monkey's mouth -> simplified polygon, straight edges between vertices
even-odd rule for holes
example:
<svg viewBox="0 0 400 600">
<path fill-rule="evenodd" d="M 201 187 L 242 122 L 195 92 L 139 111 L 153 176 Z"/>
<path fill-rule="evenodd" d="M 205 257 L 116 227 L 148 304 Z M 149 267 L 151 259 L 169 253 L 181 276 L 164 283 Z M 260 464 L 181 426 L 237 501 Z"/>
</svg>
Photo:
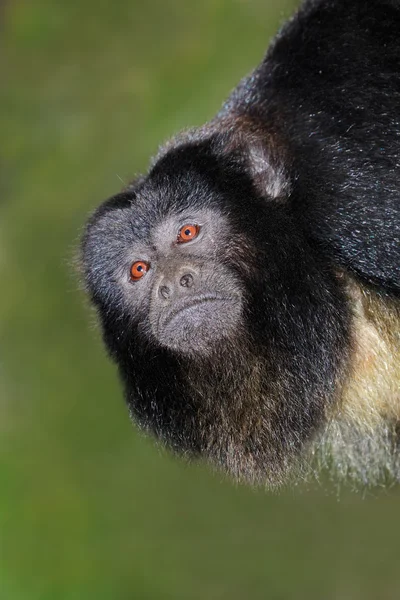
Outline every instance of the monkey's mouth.
<svg viewBox="0 0 400 600">
<path fill-rule="evenodd" d="M 159 342 L 166 347 L 185 353 L 209 353 L 216 341 L 232 334 L 239 321 L 241 312 L 241 302 L 239 297 L 225 296 L 214 294 L 194 297 L 178 303 L 161 318 L 158 323 L 156 335 Z"/>
<path fill-rule="evenodd" d="M 172 321 L 176 318 L 180 318 L 185 311 L 196 311 L 196 307 L 198 307 L 206 303 L 217 303 L 224 302 L 228 303 L 232 300 L 230 298 L 216 295 L 208 295 L 206 296 L 196 297 L 192 299 L 186 301 L 177 306 L 168 314 L 164 320 L 163 326 L 166 326 Z"/>
</svg>

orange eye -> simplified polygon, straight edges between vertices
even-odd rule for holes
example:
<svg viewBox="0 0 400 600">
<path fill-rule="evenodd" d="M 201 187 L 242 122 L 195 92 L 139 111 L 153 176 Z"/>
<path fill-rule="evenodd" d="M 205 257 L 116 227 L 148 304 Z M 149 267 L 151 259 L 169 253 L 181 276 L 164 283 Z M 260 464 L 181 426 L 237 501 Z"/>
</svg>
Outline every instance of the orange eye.
<svg viewBox="0 0 400 600">
<path fill-rule="evenodd" d="M 200 226 L 193 224 L 189 224 L 182 226 L 178 233 L 177 242 L 179 243 L 183 243 L 188 242 L 194 239 L 198 236 L 200 230 Z"/>
<path fill-rule="evenodd" d="M 138 280 L 143 277 L 148 270 L 150 266 L 146 263 L 142 261 L 138 261 L 134 263 L 133 263 L 131 267 L 130 272 L 131 280 L 135 280 L 134 281 Z"/>
</svg>

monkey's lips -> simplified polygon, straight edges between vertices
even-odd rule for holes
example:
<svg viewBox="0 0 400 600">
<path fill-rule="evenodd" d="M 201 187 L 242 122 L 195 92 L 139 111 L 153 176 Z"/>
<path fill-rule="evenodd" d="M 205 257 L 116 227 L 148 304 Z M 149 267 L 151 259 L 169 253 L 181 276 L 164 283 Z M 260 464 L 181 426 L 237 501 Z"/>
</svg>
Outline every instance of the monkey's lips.
<svg viewBox="0 0 400 600">
<path fill-rule="evenodd" d="M 241 302 L 238 296 L 233 296 L 211 295 L 198 296 L 178 302 L 162 316 L 158 323 L 157 334 L 158 341 L 165 347 L 187 354 L 206 354 L 210 352 L 218 340 L 233 335 L 239 323 L 241 312 Z"/>
</svg>

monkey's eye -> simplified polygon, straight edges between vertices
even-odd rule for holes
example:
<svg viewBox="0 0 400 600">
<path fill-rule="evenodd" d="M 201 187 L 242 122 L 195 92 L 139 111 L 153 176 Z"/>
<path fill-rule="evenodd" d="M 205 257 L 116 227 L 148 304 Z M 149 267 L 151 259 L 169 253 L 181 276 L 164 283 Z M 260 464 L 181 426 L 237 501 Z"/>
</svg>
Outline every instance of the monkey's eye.
<svg viewBox="0 0 400 600">
<path fill-rule="evenodd" d="M 180 228 L 178 233 L 177 240 L 178 243 L 183 243 L 188 242 L 196 238 L 200 231 L 200 226 L 195 224 L 187 224 Z"/>
<path fill-rule="evenodd" d="M 149 264 L 142 261 L 138 261 L 134 263 L 133 263 L 130 269 L 130 274 L 131 280 L 135 281 L 138 280 L 143 277 L 148 270 L 149 268 Z"/>
</svg>

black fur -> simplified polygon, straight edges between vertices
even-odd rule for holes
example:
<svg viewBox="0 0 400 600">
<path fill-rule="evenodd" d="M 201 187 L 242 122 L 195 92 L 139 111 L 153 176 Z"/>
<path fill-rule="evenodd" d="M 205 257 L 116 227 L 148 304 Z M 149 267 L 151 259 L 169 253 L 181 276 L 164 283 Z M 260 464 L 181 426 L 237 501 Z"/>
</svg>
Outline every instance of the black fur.
<svg viewBox="0 0 400 600">
<path fill-rule="evenodd" d="M 148 175 L 102 205 L 90 219 L 83 241 L 83 262 L 88 291 L 99 312 L 107 348 L 119 367 L 131 413 L 141 427 L 154 433 L 172 448 L 191 456 L 204 456 L 239 479 L 280 484 L 321 429 L 350 372 L 352 307 L 338 271 L 346 271 L 394 296 L 400 296 L 400 125 L 400 13 L 398 3 L 369 0 L 327 0 L 307 2 L 281 31 L 260 66 L 238 86 L 215 119 L 201 129 L 181 135 L 163 148 Z M 216 289 L 229 290 L 241 307 L 239 322 L 229 320 L 229 305 L 217 314 L 211 331 L 190 347 L 190 332 L 203 329 L 208 319 L 184 314 L 182 329 L 170 348 L 156 330 L 165 309 L 157 291 L 167 275 L 174 286 L 184 271 L 196 273 L 199 299 Z M 204 238 L 185 249 L 175 244 L 174 232 L 182 224 L 204 219 Z M 129 281 L 130 263 L 145 258 L 151 267 L 142 282 Z"/>
<path fill-rule="evenodd" d="M 293 191 L 291 198 L 293 208 L 309 239 L 341 264 L 374 283 L 400 294 L 400 205 L 399 194 L 400 158 L 400 3 L 381 0 L 318 0 L 306 3 L 276 38 L 264 60 L 251 76 L 244 80 L 225 105 L 223 113 L 242 113 L 258 119 L 283 140 L 291 160 Z"/>
</svg>

